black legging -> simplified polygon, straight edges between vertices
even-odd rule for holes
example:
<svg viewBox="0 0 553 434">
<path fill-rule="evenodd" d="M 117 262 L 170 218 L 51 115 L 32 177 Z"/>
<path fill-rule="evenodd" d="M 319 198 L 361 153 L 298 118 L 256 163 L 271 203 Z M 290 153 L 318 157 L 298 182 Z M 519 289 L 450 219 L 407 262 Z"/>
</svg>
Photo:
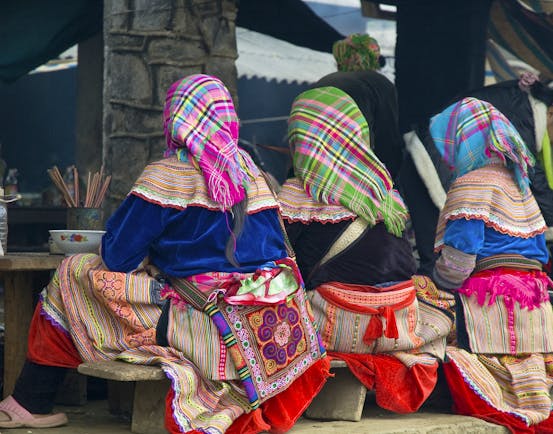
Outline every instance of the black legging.
<svg viewBox="0 0 553 434">
<path fill-rule="evenodd" d="M 14 391 L 12 395 L 17 402 L 32 414 L 46 414 L 51 413 L 54 406 L 54 403 L 59 387 L 63 382 L 68 369 L 60 367 L 55 367 L 37 364 L 30 361 L 26 360 L 14 387 Z M 170 302 L 165 302 L 163 309 L 157 328 L 157 344 L 163 346 L 168 346 L 167 336 L 167 331 Z"/>
<path fill-rule="evenodd" d="M 419 175 L 410 154 L 406 153 L 400 173 L 399 183 L 402 195 L 409 210 L 413 228 L 415 235 L 416 245 L 420 260 L 418 274 L 431 275 L 437 256 L 434 252 L 434 245 L 435 235 L 439 214 L 439 210 L 434 204 L 429 194 L 427 189 Z"/>
<path fill-rule="evenodd" d="M 66 368 L 41 365 L 26 360 L 17 381 L 12 395 L 17 402 L 32 414 L 47 414 L 52 412 L 56 395 L 59 387 L 63 382 L 68 369 Z"/>
</svg>

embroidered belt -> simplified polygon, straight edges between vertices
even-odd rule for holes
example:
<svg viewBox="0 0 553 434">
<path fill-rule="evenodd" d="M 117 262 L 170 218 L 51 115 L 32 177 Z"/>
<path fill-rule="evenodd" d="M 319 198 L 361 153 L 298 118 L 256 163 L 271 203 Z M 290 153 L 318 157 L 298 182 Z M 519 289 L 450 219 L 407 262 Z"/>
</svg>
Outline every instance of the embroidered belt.
<svg viewBox="0 0 553 434">
<path fill-rule="evenodd" d="M 399 339 L 399 333 L 395 315 L 395 311 L 403 309 L 414 303 L 416 294 L 411 281 L 392 286 L 396 290 L 393 294 L 389 293 L 371 293 L 367 292 L 359 295 L 365 299 L 365 304 L 353 303 L 342 297 L 336 287 L 333 288 L 322 285 L 316 289 L 322 298 L 339 308 L 366 315 L 370 315 L 371 318 L 363 336 L 363 340 L 367 345 L 371 345 L 375 340 L 383 336 L 394 339 Z M 392 303 L 382 305 L 387 301 Z M 383 325 L 383 319 L 386 323 L 386 326 Z"/>
<path fill-rule="evenodd" d="M 500 255 L 495 255 L 484 258 L 477 261 L 474 271 L 475 272 L 502 267 L 515 269 L 534 270 L 542 271 L 542 265 L 538 260 L 530 259 L 518 254 L 498 254 Z"/>
</svg>

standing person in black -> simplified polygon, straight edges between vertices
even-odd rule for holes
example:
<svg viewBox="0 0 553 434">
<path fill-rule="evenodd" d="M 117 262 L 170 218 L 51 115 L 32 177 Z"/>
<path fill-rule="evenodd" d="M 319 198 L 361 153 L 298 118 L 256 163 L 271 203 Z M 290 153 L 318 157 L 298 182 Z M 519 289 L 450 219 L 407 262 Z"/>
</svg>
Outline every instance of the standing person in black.
<svg viewBox="0 0 553 434">
<path fill-rule="evenodd" d="M 337 65 L 337 72 L 326 75 L 313 84 L 312 88 L 331 86 L 346 92 L 354 101 L 361 111 L 369 126 L 371 146 L 378 158 L 385 164 L 393 179 L 397 179 L 402 161 L 404 145 L 398 126 L 398 103 L 396 90 L 394 84 L 385 76 L 378 71 L 385 64 L 385 59 L 381 54 L 378 42 L 367 34 L 353 34 L 342 40 L 336 42 L 333 47 L 333 52 Z"/>
</svg>

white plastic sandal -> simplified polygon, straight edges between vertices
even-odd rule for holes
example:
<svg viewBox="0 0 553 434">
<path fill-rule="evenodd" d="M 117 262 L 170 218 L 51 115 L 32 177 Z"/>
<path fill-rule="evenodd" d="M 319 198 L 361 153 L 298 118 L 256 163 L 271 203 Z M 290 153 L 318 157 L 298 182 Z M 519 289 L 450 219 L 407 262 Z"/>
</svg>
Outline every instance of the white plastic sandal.
<svg viewBox="0 0 553 434">
<path fill-rule="evenodd" d="M 23 407 L 10 395 L 2 401 L 0 403 L 0 411 L 7 415 L 11 419 L 6 421 L 0 421 L 0 428 L 49 428 L 61 426 L 67 424 L 68 420 L 66 415 L 63 413 L 57 413 L 45 415 L 34 415 L 29 412 Z"/>
</svg>

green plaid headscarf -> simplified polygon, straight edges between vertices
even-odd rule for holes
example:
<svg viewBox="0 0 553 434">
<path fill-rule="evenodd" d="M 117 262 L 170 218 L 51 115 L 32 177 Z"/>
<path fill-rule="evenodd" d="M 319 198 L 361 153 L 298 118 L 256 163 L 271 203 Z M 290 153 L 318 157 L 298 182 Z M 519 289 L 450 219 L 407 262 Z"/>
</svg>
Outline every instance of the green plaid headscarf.
<svg viewBox="0 0 553 434">
<path fill-rule="evenodd" d="M 351 97 L 341 90 L 333 87 L 322 87 L 303 92 L 294 101 L 289 119 L 288 132 L 296 176 L 301 180 L 307 193 L 318 201 L 328 204 L 338 204 L 346 207 L 373 226 L 383 220 L 388 231 L 397 236 L 401 236 L 407 217 L 407 211 L 400 195 L 393 187 L 392 179 L 386 168 L 370 148 L 369 127 L 360 110 Z"/>
<path fill-rule="evenodd" d="M 332 49 L 333 55 L 337 63 L 337 70 L 346 72 L 351 71 L 374 70 L 380 69 L 379 59 L 380 55 L 380 48 L 378 42 L 373 38 L 367 34 L 352 34 L 344 39 L 334 42 Z"/>
</svg>

